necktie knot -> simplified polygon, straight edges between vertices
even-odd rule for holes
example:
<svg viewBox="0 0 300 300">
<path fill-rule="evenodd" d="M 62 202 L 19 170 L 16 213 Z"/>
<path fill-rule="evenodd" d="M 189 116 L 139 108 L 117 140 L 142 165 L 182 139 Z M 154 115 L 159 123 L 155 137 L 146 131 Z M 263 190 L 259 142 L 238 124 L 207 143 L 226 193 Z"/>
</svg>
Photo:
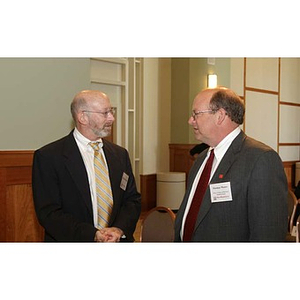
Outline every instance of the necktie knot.
<svg viewBox="0 0 300 300">
<path fill-rule="evenodd" d="M 210 155 L 208 160 L 213 161 L 214 159 L 214 150 L 213 148 L 210 152 Z M 211 163 L 209 162 L 208 162 L 209 164 Z"/>
<path fill-rule="evenodd" d="M 99 144 L 101 143 L 99 142 L 91 142 L 89 143 L 91 147 L 92 147 L 95 152 L 99 152 L 100 148 Z"/>
</svg>

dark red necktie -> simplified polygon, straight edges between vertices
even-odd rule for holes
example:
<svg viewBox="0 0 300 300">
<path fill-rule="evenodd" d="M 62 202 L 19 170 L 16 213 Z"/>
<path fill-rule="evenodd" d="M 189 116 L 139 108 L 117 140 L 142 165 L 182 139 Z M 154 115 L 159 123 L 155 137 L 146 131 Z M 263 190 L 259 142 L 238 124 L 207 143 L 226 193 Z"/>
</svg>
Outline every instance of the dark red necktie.
<svg viewBox="0 0 300 300">
<path fill-rule="evenodd" d="M 210 155 L 208 159 L 201 175 L 194 195 L 192 201 L 189 211 L 186 218 L 184 229 L 183 241 L 185 242 L 187 241 L 191 241 L 192 236 L 200 207 L 203 198 L 207 188 L 209 182 L 212 165 L 214 158 L 214 149 L 212 149 Z"/>
</svg>

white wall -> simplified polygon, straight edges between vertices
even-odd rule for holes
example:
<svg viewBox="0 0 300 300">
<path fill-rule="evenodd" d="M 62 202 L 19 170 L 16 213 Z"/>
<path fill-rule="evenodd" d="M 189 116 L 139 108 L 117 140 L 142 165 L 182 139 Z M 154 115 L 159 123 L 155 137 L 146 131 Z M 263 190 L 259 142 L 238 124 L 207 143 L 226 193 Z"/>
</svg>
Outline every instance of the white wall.
<svg viewBox="0 0 300 300">
<path fill-rule="evenodd" d="M 143 156 L 143 162 L 142 173 L 147 174 L 156 173 L 157 169 L 157 163 L 156 158 L 159 152 L 158 145 L 157 135 L 158 131 L 158 115 L 157 113 L 159 104 L 158 103 L 158 81 L 157 76 L 159 68 L 159 63 L 158 59 L 150 58 L 144 58 L 144 92 L 143 101 L 144 99 L 143 108 Z"/>
<path fill-rule="evenodd" d="M 240 96 L 243 96 L 244 92 L 244 58 L 231 58 L 230 75 L 230 88 L 236 93 Z"/>
<path fill-rule="evenodd" d="M 144 87 L 143 122 L 143 161 L 142 174 L 149 174 L 166 171 L 169 171 L 169 153 L 170 133 L 170 129 L 171 83 L 171 59 L 145 58 L 144 61 Z"/>
<path fill-rule="evenodd" d="M 296 145 L 300 143 L 300 109 L 299 105 L 300 101 L 300 58 L 266 58 L 247 58 L 244 66 L 244 58 L 233 58 L 231 61 L 231 88 L 236 91 L 239 95 L 244 97 L 246 106 L 245 121 L 244 127 L 246 134 L 267 144 L 276 150 L 284 161 L 296 161 L 300 159 L 300 146 Z M 244 73 L 245 71 L 246 82 L 244 82 Z"/>
<path fill-rule="evenodd" d="M 79 90 L 89 88 L 90 83 L 89 64 L 89 59 L 29 58 L 2 58 L 0 61 L 0 87 L 1 95 L 0 101 L 1 105 L 0 114 L 0 150 L 13 150 L 36 149 L 43 145 L 68 134 L 72 126 L 72 120 L 70 112 L 70 104 L 74 96 Z"/>
<path fill-rule="evenodd" d="M 0 150 L 34 150 L 69 133 L 73 126 L 70 110 L 70 104 L 75 94 L 80 90 L 95 87 L 90 82 L 91 77 L 90 58 L 0 58 L 0 86 L 1 96 L 0 101 L 1 105 L 0 114 Z M 142 174 L 148 174 L 169 170 L 170 117 L 171 87 L 171 58 L 145 58 L 144 62 L 143 101 L 143 151 L 141 165 Z"/>
<path fill-rule="evenodd" d="M 171 76 L 171 58 L 162 58 L 159 61 L 160 70 L 159 68 L 159 99 L 158 122 L 158 147 L 159 151 L 157 159 L 157 172 L 165 172 L 169 171 L 169 146 L 171 139 Z"/>
</svg>

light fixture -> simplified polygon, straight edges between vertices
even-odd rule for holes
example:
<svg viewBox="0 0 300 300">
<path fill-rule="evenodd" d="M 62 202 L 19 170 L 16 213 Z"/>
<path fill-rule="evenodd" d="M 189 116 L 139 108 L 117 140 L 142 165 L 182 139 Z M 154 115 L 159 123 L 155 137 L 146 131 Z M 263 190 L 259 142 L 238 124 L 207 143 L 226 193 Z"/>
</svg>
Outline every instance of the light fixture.
<svg viewBox="0 0 300 300">
<path fill-rule="evenodd" d="M 215 74 L 208 74 L 207 79 L 207 87 L 209 88 L 213 88 L 217 87 L 217 75 Z"/>
</svg>

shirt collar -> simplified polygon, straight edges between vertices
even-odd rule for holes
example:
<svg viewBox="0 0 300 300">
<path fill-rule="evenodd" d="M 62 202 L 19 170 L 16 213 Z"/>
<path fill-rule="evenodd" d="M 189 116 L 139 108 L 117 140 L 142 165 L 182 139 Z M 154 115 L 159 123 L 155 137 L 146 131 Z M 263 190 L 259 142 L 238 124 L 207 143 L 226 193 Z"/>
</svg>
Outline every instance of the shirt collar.
<svg viewBox="0 0 300 300">
<path fill-rule="evenodd" d="M 229 147 L 233 141 L 241 131 L 240 127 L 238 127 L 235 129 L 224 138 L 214 149 L 214 154 L 218 161 L 220 161 L 225 154 Z M 212 149 L 211 147 L 210 150 Z"/>
</svg>

